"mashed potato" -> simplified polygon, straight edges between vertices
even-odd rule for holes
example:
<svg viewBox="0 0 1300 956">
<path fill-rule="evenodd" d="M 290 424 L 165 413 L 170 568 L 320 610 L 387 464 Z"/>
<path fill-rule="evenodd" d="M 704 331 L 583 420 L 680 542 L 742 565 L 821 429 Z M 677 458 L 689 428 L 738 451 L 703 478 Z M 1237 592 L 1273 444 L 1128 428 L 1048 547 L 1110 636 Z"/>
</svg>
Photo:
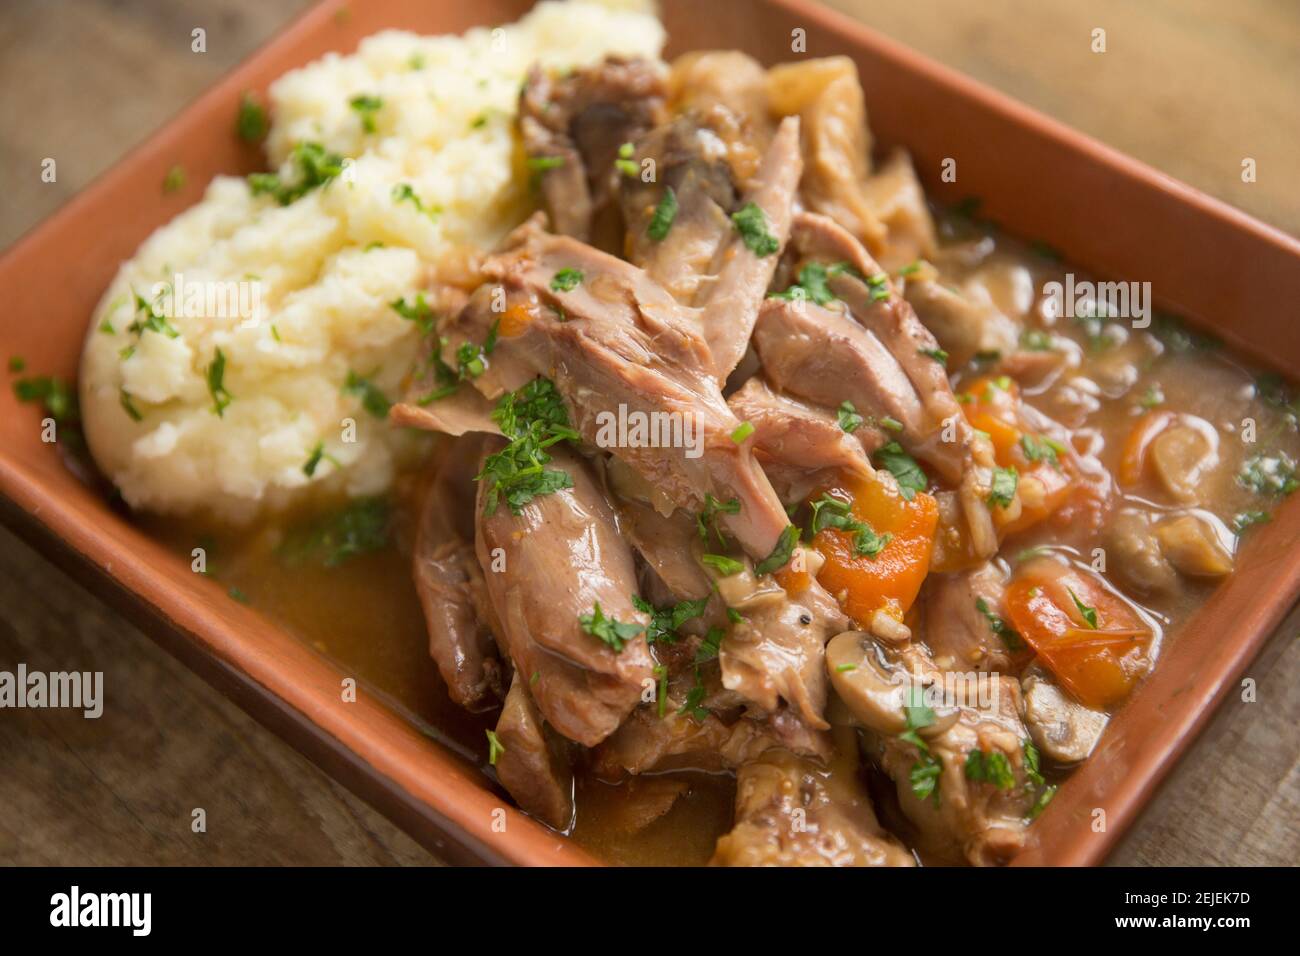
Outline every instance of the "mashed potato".
<svg viewBox="0 0 1300 956">
<path fill-rule="evenodd" d="M 239 522 L 317 491 L 358 496 L 382 492 L 416 439 L 382 420 L 383 396 L 394 396 L 416 358 L 419 328 L 390 305 L 400 298 L 410 303 L 430 281 L 462 274 L 465 249 L 485 249 L 527 213 L 530 200 L 513 122 L 522 73 L 533 61 L 561 67 L 591 63 L 610 53 L 657 57 L 664 39 L 660 23 L 633 3 L 543 2 L 516 24 L 457 37 L 423 37 L 392 30 L 367 38 L 353 56 L 331 55 L 282 77 L 271 88 L 272 123 L 266 149 L 286 183 L 298 176 L 297 143 L 315 143 L 346 161 L 324 185 L 284 206 L 240 179 L 217 177 L 201 202 L 155 232 L 120 270 L 95 313 L 83 355 L 79 389 L 87 436 L 95 459 L 132 507 L 173 514 L 200 512 Z M 350 105 L 359 96 L 379 105 L 364 111 Z"/>
</svg>

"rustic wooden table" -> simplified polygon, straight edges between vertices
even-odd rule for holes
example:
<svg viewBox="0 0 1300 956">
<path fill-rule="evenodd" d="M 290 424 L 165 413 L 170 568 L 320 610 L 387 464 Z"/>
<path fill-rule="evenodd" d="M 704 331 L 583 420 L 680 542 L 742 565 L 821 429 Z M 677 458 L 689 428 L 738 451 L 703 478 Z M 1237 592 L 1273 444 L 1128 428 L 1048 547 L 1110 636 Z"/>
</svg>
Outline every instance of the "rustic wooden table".
<svg viewBox="0 0 1300 956">
<path fill-rule="evenodd" d="M 70 711 L 0 711 L 0 864 L 434 864 L 434 857 L 248 717 L 8 532 L 0 529 L 0 670 L 24 661 L 35 670 L 102 670 L 112 705 L 98 721 Z M 1295 123 L 1295 95 L 1300 86 L 1300 6 L 1286 0 L 1178 0 L 1059 2 L 1020 0 L 833 0 L 833 4 L 909 44 L 1292 233 L 1300 233 L 1300 195 L 1292 178 L 1300 165 L 1300 124 Z M 305 0 L 7 0 L 0 7 L 0 168 L 5 172 L 0 248 L 44 218 L 307 5 Z M 1280 628 L 1250 672 L 1259 684 L 1256 704 L 1229 700 L 1112 857 L 1119 864 L 1294 864 L 1300 853 L 1300 659 L 1298 610 Z M 41 183 L 42 158 L 58 158 L 59 182 Z M 207 53 L 190 53 L 190 30 L 207 28 Z M 1089 52 L 1090 31 L 1107 29 L 1108 53 Z M 1257 159 L 1258 182 L 1240 182 L 1243 156 Z M 207 832 L 191 832 L 191 811 L 206 810 Z"/>
</svg>

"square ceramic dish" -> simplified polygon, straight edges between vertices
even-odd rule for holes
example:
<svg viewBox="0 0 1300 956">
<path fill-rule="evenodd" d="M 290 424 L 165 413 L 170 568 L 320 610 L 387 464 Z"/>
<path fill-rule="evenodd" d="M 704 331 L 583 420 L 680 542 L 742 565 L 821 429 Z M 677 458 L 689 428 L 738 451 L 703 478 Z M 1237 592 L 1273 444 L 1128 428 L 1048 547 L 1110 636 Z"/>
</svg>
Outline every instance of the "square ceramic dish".
<svg viewBox="0 0 1300 956">
<path fill-rule="evenodd" d="M 876 141 L 907 146 L 930 195 L 944 202 L 979 195 L 983 213 L 1012 233 L 1048 241 L 1080 266 L 1107 278 L 1150 281 L 1158 304 L 1214 332 L 1250 358 L 1283 372 L 1300 368 L 1300 338 L 1287 323 L 1300 294 L 1300 243 L 821 7 L 799 0 L 668 0 L 663 5 L 672 56 L 691 48 L 738 48 L 769 64 L 790 59 L 792 30 L 805 30 L 808 56 L 847 54 L 858 63 Z M 200 576 L 119 515 L 65 468 L 54 446 L 41 443 L 38 412 L 0 392 L 0 517 L 143 626 L 177 656 L 435 851 L 454 861 L 554 865 L 598 862 L 581 850 L 518 813 L 471 767 L 364 692 L 355 704 L 340 701 L 341 670 Z M 72 378 L 90 314 L 117 267 L 153 229 L 199 198 L 211 175 L 253 171 L 260 156 L 229 133 L 242 91 L 262 91 L 283 72 L 332 51 L 351 52 L 363 36 L 388 27 L 435 35 L 518 18 L 528 0 L 373 0 L 363 3 L 329 0 L 312 9 L 0 258 L 0 351 L 26 356 L 31 368 Z M 1112 723 L 1097 752 L 1072 775 L 1036 826 L 1017 863 L 1077 865 L 1099 863 L 1300 594 L 1300 502 L 1291 501 L 1249 540 L 1234 574 L 1173 637 L 1156 670 Z M 188 185 L 177 194 L 161 195 L 157 185 L 176 162 L 189 170 Z M 960 184 L 942 184 L 936 175 L 945 156 L 958 159 Z M 1107 811 L 1105 833 L 1090 826 L 1096 808 Z"/>
</svg>

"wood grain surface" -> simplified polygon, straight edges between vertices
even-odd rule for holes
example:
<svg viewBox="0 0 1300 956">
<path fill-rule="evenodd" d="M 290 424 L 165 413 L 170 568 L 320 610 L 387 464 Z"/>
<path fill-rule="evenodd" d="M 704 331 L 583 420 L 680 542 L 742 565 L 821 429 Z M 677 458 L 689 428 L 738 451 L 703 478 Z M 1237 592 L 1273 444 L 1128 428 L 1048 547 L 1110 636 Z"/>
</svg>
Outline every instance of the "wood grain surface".
<svg viewBox="0 0 1300 956">
<path fill-rule="evenodd" d="M 0 864 L 433 864 L 435 858 L 257 724 L 7 531 L 0 530 L 0 668 L 103 671 L 108 707 L 98 721 L 67 710 L 0 710 Z M 1300 82 L 1300 5 L 1284 0 L 1176 0 L 1061 2 L 1038 0 L 832 0 L 834 5 L 903 41 L 1288 231 L 1300 233 L 1300 195 L 1292 178 L 1300 167 L 1300 130 L 1294 109 Z M 0 247 L 7 246 L 113 163 L 306 6 L 305 0 L 5 0 L 0 5 Z M 1255 703 L 1229 700 L 1112 857 L 1115 864 L 1294 864 L 1300 855 L 1300 616 L 1298 609 L 1284 622 L 1250 672 L 1258 687 Z M 1094 26 L 1107 29 L 1108 53 L 1091 54 L 1088 43 Z M 58 183 L 41 183 L 39 166 L 45 156 L 58 159 Z M 1258 182 L 1241 183 L 1240 162 L 1247 155 L 1258 160 Z M 190 30 L 207 29 L 208 53 L 190 52 Z M 196 808 L 206 811 L 206 833 L 192 832 Z"/>
</svg>

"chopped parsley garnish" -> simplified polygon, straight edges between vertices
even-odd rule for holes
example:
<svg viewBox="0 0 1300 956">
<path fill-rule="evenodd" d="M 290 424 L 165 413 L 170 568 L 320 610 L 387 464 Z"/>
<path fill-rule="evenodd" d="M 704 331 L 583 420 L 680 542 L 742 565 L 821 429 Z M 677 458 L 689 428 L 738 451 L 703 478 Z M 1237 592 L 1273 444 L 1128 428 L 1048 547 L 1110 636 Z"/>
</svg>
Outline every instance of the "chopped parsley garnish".
<svg viewBox="0 0 1300 956">
<path fill-rule="evenodd" d="M 904 427 L 902 423 L 892 417 L 886 416 L 878 420 L 878 424 L 883 428 L 896 432 L 902 432 Z"/>
<path fill-rule="evenodd" d="M 178 191 L 183 188 L 186 182 L 186 176 L 184 168 L 179 165 L 173 165 L 168 171 L 163 182 L 163 192 L 169 194 Z"/>
<path fill-rule="evenodd" d="M 1026 776 L 1029 784 L 1033 786 L 1042 786 L 1045 782 L 1041 772 L 1041 763 L 1039 751 L 1029 738 L 1025 738 L 1022 743 Z"/>
<path fill-rule="evenodd" d="M 730 435 L 732 441 L 736 444 L 741 444 L 756 430 L 752 423 L 745 421 L 732 431 Z"/>
<path fill-rule="evenodd" d="M 1269 512 L 1258 510 L 1252 510 L 1239 513 L 1235 515 L 1232 524 L 1233 531 L 1240 538 L 1249 527 L 1257 524 L 1266 523 L 1272 519 Z"/>
<path fill-rule="evenodd" d="M 391 308 L 403 318 L 415 323 L 422 334 L 428 334 L 433 331 L 435 322 L 432 310 L 426 301 L 423 292 L 417 294 L 413 303 L 408 304 L 404 297 L 389 303 Z"/>
<path fill-rule="evenodd" d="M 1221 342 L 1214 336 L 1188 328 L 1180 319 L 1163 312 L 1156 312 L 1150 332 L 1158 339 L 1173 353 L 1181 353 L 1189 351 L 1213 350 L 1221 347 Z"/>
<path fill-rule="evenodd" d="M 1161 388 L 1158 384 L 1149 385 L 1137 402 L 1141 407 L 1149 409 L 1154 408 L 1164 403 L 1165 397 Z"/>
<path fill-rule="evenodd" d="M 934 360 L 942 366 L 946 368 L 949 355 L 945 350 L 938 348 L 933 349 L 920 349 L 918 354 L 926 355 Z"/>
<path fill-rule="evenodd" d="M 893 475 L 905 500 L 911 501 L 916 492 L 925 490 L 928 486 L 928 480 L 924 472 L 914 459 L 895 441 L 882 446 L 876 453 L 877 463 Z"/>
<path fill-rule="evenodd" d="M 929 746 L 917 731 L 934 723 L 936 718 L 934 711 L 924 704 L 919 688 L 913 686 L 909 690 L 905 711 L 906 730 L 900 735 L 901 739 L 917 748 L 919 756 L 909 772 L 909 781 L 914 795 L 921 800 L 932 797 L 937 806 L 939 800 L 938 785 L 943 763 L 930 751 Z"/>
<path fill-rule="evenodd" d="M 234 398 L 224 386 L 224 378 L 226 363 L 226 358 L 219 346 L 215 351 L 214 357 L 206 370 L 206 377 L 207 387 L 213 402 L 213 411 L 220 417 L 224 417 L 224 410 Z"/>
<path fill-rule="evenodd" d="M 977 749 L 970 751 L 964 768 L 966 779 L 992 784 L 1001 790 L 1010 790 L 1015 784 L 1015 777 L 1010 763 L 1005 754 L 996 750 L 986 754 Z"/>
<path fill-rule="evenodd" d="M 790 560 L 795 546 L 799 539 L 799 528 L 791 523 L 784 528 L 772 552 L 755 566 L 755 573 L 760 575 L 771 573 L 785 566 Z"/>
<path fill-rule="evenodd" d="M 1036 800 L 1029 813 L 1028 818 L 1032 820 L 1037 818 L 1049 804 L 1057 791 L 1057 785 L 1053 784 L 1045 787 L 1041 790 Z"/>
<path fill-rule="evenodd" d="M 680 638 L 678 631 L 685 622 L 702 615 L 708 603 L 708 597 L 693 601 L 682 601 L 671 607 L 657 608 L 639 596 L 634 594 L 630 597 L 637 610 L 650 615 L 652 621 L 646 630 L 646 643 L 676 643 Z"/>
<path fill-rule="evenodd" d="M 170 323 L 167 317 L 159 311 L 156 305 L 135 293 L 135 317 L 127 330 L 139 336 L 146 331 L 151 331 L 165 335 L 169 338 L 177 338 L 181 335 Z"/>
<path fill-rule="evenodd" d="M 812 521 L 810 532 L 812 536 L 827 528 L 834 528 L 853 535 L 855 555 L 876 558 L 892 539 L 892 534 L 877 534 L 870 525 L 852 517 L 850 504 L 834 497 L 824 492 L 821 497 L 812 503 Z"/>
<path fill-rule="evenodd" d="M 228 591 L 228 596 L 240 603 L 245 604 L 249 604 L 250 600 L 247 594 L 241 589 L 236 586 L 231 586 Z"/>
<path fill-rule="evenodd" d="M 76 393 L 72 386 L 55 376 L 39 376 L 39 377 L 20 379 L 14 383 L 15 396 L 22 402 L 40 402 L 49 416 L 58 424 L 75 422 L 79 420 L 79 408 Z"/>
<path fill-rule="evenodd" d="M 990 505 L 995 505 L 1005 508 L 1011 505 L 1015 497 L 1018 485 L 1018 474 L 1014 468 L 994 467 L 992 475 L 992 481 L 989 495 L 987 501 Z"/>
<path fill-rule="evenodd" d="M 134 421 L 138 422 L 142 420 L 142 415 L 136 407 L 134 403 L 133 398 L 127 390 L 124 388 L 120 390 L 120 400 L 121 406 L 130 418 Z"/>
<path fill-rule="evenodd" d="M 823 307 L 834 300 L 835 296 L 830 289 L 828 283 L 829 272 L 825 266 L 814 262 L 809 262 L 802 267 L 799 273 L 797 284 L 792 285 L 783 292 L 775 293 L 768 297 L 791 301 L 799 301 L 810 300 Z"/>
<path fill-rule="evenodd" d="M 388 502 L 383 498 L 366 498 L 356 500 L 340 511 L 321 517 L 290 531 L 278 553 L 291 565 L 306 562 L 318 563 L 328 567 L 335 567 L 356 556 L 380 550 L 387 546 L 390 540 L 391 514 Z"/>
<path fill-rule="evenodd" d="M 549 379 L 538 378 L 519 389 L 502 396 L 491 416 L 510 443 L 500 451 L 487 457 L 482 470 L 475 480 L 486 481 L 485 513 L 490 515 L 496 511 L 499 501 L 503 499 L 513 514 L 520 514 L 524 505 L 537 497 L 573 486 L 568 472 L 543 467 L 552 459 L 545 449 L 562 440 L 575 440 L 579 435 L 569 426 L 568 413 L 556 388 Z"/>
<path fill-rule="evenodd" d="M 658 716 L 661 720 L 666 716 L 668 679 L 668 668 L 663 665 L 654 665 L 652 672 L 656 679 L 656 695 Z"/>
<path fill-rule="evenodd" d="M 309 477 L 313 477 L 322 460 L 328 461 L 337 467 L 341 467 L 340 463 L 331 455 L 326 452 L 323 441 L 318 441 L 307 460 L 302 467 L 303 473 Z"/>
<path fill-rule="evenodd" d="M 624 175 L 630 177 L 636 177 L 641 170 L 633 158 L 634 148 L 632 142 L 625 142 L 619 146 L 617 157 L 614 162 L 615 168 Z"/>
<path fill-rule="evenodd" d="M 622 652 L 626 643 L 645 630 L 645 626 L 635 622 L 620 622 L 616 619 L 605 617 L 599 602 L 595 602 L 592 614 L 579 615 L 579 623 L 582 631 L 597 638 L 617 652 Z"/>
<path fill-rule="evenodd" d="M 399 183 L 392 188 L 391 195 L 395 203 L 408 202 L 412 204 L 419 213 L 426 215 L 435 220 L 442 210 L 440 206 L 435 205 L 426 207 L 409 183 Z"/>
<path fill-rule="evenodd" d="M 368 380 L 350 370 L 343 388 L 344 393 L 355 395 L 361 399 L 363 408 L 377 418 L 386 418 L 392 404 L 380 389 Z"/>
<path fill-rule="evenodd" d="M 1284 452 L 1279 452 L 1275 455 L 1257 454 L 1245 460 L 1237 476 L 1237 482 L 1258 494 L 1286 495 L 1300 487 L 1300 481 L 1296 477 L 1296 462 Z"/>
<path fill-rule="evenodd" d="M 1072 589 L 1066 588 L 1076 608 L 1085 621 L 1088 628 L 1094 630 L 1098 628 L 1098 616 L 1095 608 L 1087 605 L 1082 602 Z"/>
<path fill-rule="evenodd" d="M 1055 467 L 1059 467 L 1059 460 L 1058 455 L 1064 450 L 1060 443 L 1045 437 L 1040 437 L 1024 434 L 1021 438 L 1019 444 L 1027 460 L 1032 462 L 1045 461 Z"/>
<path fill-rule="evenodd" d="M 8 361 L 8 369 L 11 374 L 15 374 L 20 373 L 26 369 L 26 361 L 22 356 L 16 355 L 12 355 Z"/>
<path fill-rule="evenodd" d="M 1054 341 L 1052 335 L 1046 331 L 1035 329 L 1028 329 L 1023 332 L 1020 339 L 1021 346 L 1030 351 L 1051 351 L 1054 347 Z"/>
<path fill-rule="evenodd" d="M 706 553 L 701 555 L 700 561 L 707 566 L 712 567 L 725 577 L 740 573 L 745 570 L 743 562 L 724 555 Z"/>
<path fill-rule="evenodd" d="M 864 424 L 865 420 L 863 416 L 857 413 L 856 409 L 852 402 L 845 400 L 838 408 L 837 416 L 839 427 L 847 433 L 851 433 Z"/>
<path fill-rule="evenodd" d="M 241 98 L 236 125 L 236 130 L 239 137 L 246 142 L 253 143 L 261 141 L 266 135 L 269 128 L 269 123 L 267 113 L 264 107 L 254 99 L 251 93 L 245 92 Z"/>
<path fill-rule="evenodd" d="M 276 173 L 254 173 L 247 178 L 253 195 L 269 194 L 275 198 L 280 205 L 288 205 L 315 189 L 325 185 L 343 172 L 344 157 L 327 150 L 320 143 L 302 142 L 295 146 L 290 156 L 291 161 L 298 171 L 294 183 L 286 183 Z"/>
<path fill-rule="evenodd" d="M 732 222 L 747 248 L 757 256 L 763 257 L 777 253 L 780 247 L 779 241 L 770 232 L 766 215 L 756 203 L 750 201 L 730 217 Z"/>
<path fill-rule="evenodd" d="M 983 597 L 976 599 L 975 604 L 977 611 L 983 615 L 988 621 L 991 631 L 1003 641 L 1010 651 L 1019 651 L 1024 649 L 1025 645 L 1019 634 L 1013 629 L 999 616 L 992 611 Z"/>
<path fill-rule="evenodd" d="M 725 502 L 719 500 L 710 493 L 706 493 L 704 509 L 696 515 L 697 531 L 701 540 L 707 544 L 710 529 L 720 545 L 725 544 L 725 539 L 718 525 L 718 515 L 723 514 L 736 514 L 740 512 L 741 504 L 738 498 L 733 498 Z"/>
<path fill-rule="evenodd" d="M 485 732 L 488 742 L 489 750 L 488 761 L 491 766 L 496 766 L 499 756 L 506 752 L 506 748 L 501 743 L 496 733 L 490 729 L 486 729 Z"/>
<path fill-rule="evenodd" d="M 536 156 L 528 158 L 527 165 L 529 169 L 535 172 L 543 172 L 562 167 L 565 163 L 563 156 Z"/>
<path fill-rule="evenodd" d="M 865 278 L 865 281 L 871 293 L 870 298 L 872 302 L 884 301 L 888 299 L 890 294 L 889 278 L 886 273 L 881 272 Z"/>
<path fill-rule="evenodd" d="M 573 290 L 583 281 L 584 273 L 580 270 L 573 268 L 565 268 L 556 272 L 550 283 L 551 291 L 568 292 Z"/>
<path fill-rule="evenodd" d="M 377 96 L 362 94 L 353 97 L 349 102 L 350 108 L 360 116 L 363 130 L 367 133 L 372 133 L 376 131 L 375 115 L 383 106 L 383 99 Z"/>
<path fill-rule="evenodd" d="M 663 240 L 671 229 L 679 208 L 674 190 L 670 186 L 665 188 L 663 195 L 656 206 L 646 233 L 650 239 L 657 242 Z"/>
<path fill-rule="evenodd" d="M 711 627 L 697 649 L 694 662 L 697 665 L 717 659 L 720 649 L 721 643 L 725 636 L 725 631 L 718 627 Z"/>
</svg>

